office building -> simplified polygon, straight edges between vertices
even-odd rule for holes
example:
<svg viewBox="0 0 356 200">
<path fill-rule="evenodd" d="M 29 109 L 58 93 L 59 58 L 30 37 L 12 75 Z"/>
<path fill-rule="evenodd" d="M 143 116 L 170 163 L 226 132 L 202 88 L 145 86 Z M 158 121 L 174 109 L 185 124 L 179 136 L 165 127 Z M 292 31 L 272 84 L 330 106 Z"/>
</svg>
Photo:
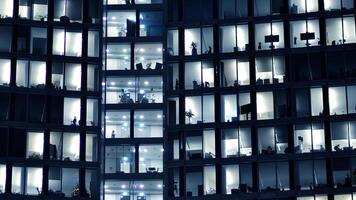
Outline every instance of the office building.
<svg viewBox="0 0 356 200">
<path fill-rule="evenodd" d="M 105 138 L 103 148 L 105 152 L 104 156 L 103 181 L 104 186 L 103 190 L 104 198 L 108 200 L 146 200 L 163 199 L 163 175 L 164 171 L 163 162 L 163 57 L 163 4 L 162 0 L 106 0 L 104 7 L 103 15 L 104 29 L 104 44 L 105 54 L 104 59 L 103 102 L 104 122 L 103 126 Z"/>
<path fill-rule="evenodd" d="M 166 122 L 164 138 L 166 159 L 165 199 L 296 199 L 301 200 L 356 199 L 355 188 L 356 184 L 354 144 L 356 84 L 355 63 L 356 48 L 355 17 L 355 2 L 350 0 L 172 0 L 166 2 L 165 31 L 166 39 L 164 63 L 164 73 L 167 83 L 165 92 Z"/>
<path fill-rule="evenodd" d="M 0 6 L 0 198 L 23 199 L 25 195 L 34 199 L 49 199 L 65 197 L 81 197 L 85 199 L 123 200 L 218 199 L 341 200 L 356 200 L 356 43 L 355 0 L 102 0 L 2 0 Z"/>
<path fill-rule="evenodd" d="M 102 24 L 100 11 L 102 3 L 96 0 L 1 0 L 0 5 L 0 124 L 0 199 L 25 199 L 34 196 L 30 199 L 51 199 L 69 197 L 99 199 L 100 185 L 100 166 L 99 159 L 101 100 L 101 46 Z"/>
</svg>

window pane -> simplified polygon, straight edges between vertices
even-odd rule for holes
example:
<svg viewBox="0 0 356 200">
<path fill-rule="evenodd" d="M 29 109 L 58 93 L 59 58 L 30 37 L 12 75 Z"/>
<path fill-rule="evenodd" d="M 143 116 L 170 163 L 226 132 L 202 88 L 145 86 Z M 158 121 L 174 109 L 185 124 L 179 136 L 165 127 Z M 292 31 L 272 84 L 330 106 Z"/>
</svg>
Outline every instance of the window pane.
<svg viewBox="0 0 356 200">
<path fill-rule="evenodd" d="M 329 99 L 330 115 L 340 115 L 345 114 L 347 113 L 346 98 L 346 94 L 345 87 L 330 87 L 329 90 Z"/>
<path fill-rule="evenodd" d="M 11 189 L 11 193 L 16 194 L 23 194 L 24 192 L 24 169 L 21 167 L 12 167 L 12 180 Z M 43 181 L 41 180 L 40 180 L 41 182 Z M 42 178 L 42 173 L 41 176 Z"/>
<path fill-rule="evenodd" d="M 63 149 L 63 160 L 66 161 L 79 161 L 80 143 L 80 137 L 79 133 L 64 133 L 63 136 L 63 147 L 68 147 Z"/>
<path fill-rule="evenodd" d="M 35 160 L 42 159 L 43 154 L 44 138 L 44 134 L 40 132 L 28 132 L 27 135 L 27 158 L 32 159 L 37 159 Z"/>
<path fill-rule="evenodd" d="M 64 125 L 72 125 L 76 126 L 79 125 L 80 117 L 80 99 L 78 98 L 64 98 L 64 106 L 63 121 Z"/>
<path fill-rule="evenodd" d="M 0 86 L 9 86 L 10 82 L 11 68 L 11 61 L 6 59 L 0 59 Z"/>
<path fill-rule="evenodd" d="M 139 138 L 162 137 L 163 135 L 163 128 L 162 111 L 151 110 L 149 111 L 135 111 L 135 116 L 134 114 L 135 119 L 134 128 L 134 137 Z"/>
<path fill-rule="evenodd" d="M 91 57 L 99 57 L 99 32 L 95 31 L 88 31 L 88 56 Z"/>
<path fill-rule="evenodd" d="M 268 119 L 272 119 L 274 118 L 273 93 L 271 92 L 258 92 L 257 95 L 257 119 L 259 120 Z"/>
<path fill-rule="evenodd" d="M 82 52 L 82 33 L 70 32 L 66 32 L 66 52 L 66 56 L 71 56 L 80 57 Z"/>
<path fill-rule="evenodd" d="M 12 17 L 13 13 L 13 2 L 15 1 L 11 0 L 4 0 L 0 2 L 0 18 L 7 18 Z"/>
<path fill-rule="evenodd" d="M 154 173 L 163 172 L 163 146 L 161 145 L 140 145 L 139 150 L 139 173 Z"/>
<path fill-rule="evenodd" d="M 162 22 L 163 24 L 162 13 L 160 12 L 141 12 L 140 15 L 140 35 L 141 37 L 150 36 L 161 36 L 162 34 Z"/>
<path fill-rule="evenodd" d="M 12 37 L 12 28 L 10 27 L 4 26 L 0 26 L 0 38 L 2 38 L 2 42 L 0 44 L 0 52 L 9 52 L 11 51 Z M 11 1 L 12 3 L 12 0 L 6 0 L 10 2 Z M 0 6 L 0 9 L 5 7 Z M 0 17 L 1 19 L 1 15 L 0 13 Z M 0 4 L 3 3 L 2 1 Z"/>
<path fill-rule="evenodd" d="M 135 64 L 136 70 L 144 70 L 142 69 L 149 70 L 153 70 L 153 69 L 157 70 L 161 70 L 162 68 L 162 44 L 160 43 L 150 43 L 146 44 L 135 44 Z"/>
<path fill-rule="evenodd" d="M 113 12 L 109 11 L 107 14 L 107 21 L 106 25 L 107 27 L 107 31 L 105 35 L 107 35 L 107 37 L 130 37 L 135 36 L 136 20 L 136 13 L 133 11 L 128 11 L 122 12 L 124 11 L 117 12 Z"/>
<path fill-rule="evenodd" d="M 42 192 L 42 174 L 43 176 L 42 168 L 38 168 L 30 167 L 31 168 L 27 168 L 26 186 L 25 190 L 25 194 L 28 195 L 38 195 L 39 192 Z"/>
<path fill-rule="evenodd" d="M 130 112 L 128 111 L 122 110 L 124 111 L 111 111 L 107 112 L 105 117 L 106 121 L 106 138 L 126 138 L 130 137 Z"/>
<path fill-rule="evenodd" d="M 131 68 L 130 64 L 131 50 L 130 45 L 128 45 L 120 43 L 120 45 L 118 44 L 108 44 L 106 50 L 107 56 L 106 60 L 107 58 L 106 70 L 128 70 Z"/>
</svg>

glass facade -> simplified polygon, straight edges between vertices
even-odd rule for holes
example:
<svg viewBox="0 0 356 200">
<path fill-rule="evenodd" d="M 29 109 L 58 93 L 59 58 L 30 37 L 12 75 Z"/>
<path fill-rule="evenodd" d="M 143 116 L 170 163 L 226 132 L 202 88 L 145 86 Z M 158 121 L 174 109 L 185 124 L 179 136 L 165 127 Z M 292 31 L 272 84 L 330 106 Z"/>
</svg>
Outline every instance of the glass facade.
<svg viewBox="0 0 356 200">
<path fill-rule="evenodd" d="M 0 199 L 75 199 L 132 200 L 226 199 L 330 200 L 356 200 L 356 41 L 355 0 L 0 0 Z"/>
<path fill-rule="evenodd" d="M 101 90 L 100 86 L 101 78 L 101 43 L 102 27 L 100 6 L 102 2 L 98 0 L 91 0 L 87 1 L 77 0 L 6 0 L 0 2 L 0 130 L 0 199 L 41 199 L 45 197 L 49 199 L 80 198 L 100 199 L 100 157 L 101 113 Z"/>
<path fill-rule="evenodd" d="M 354 194 L 345 190 L 354 191 L 354 147 L 355 77 L 354 68 L 355 40 L 354 0 L 340 0 L 288 0 L 284 1 L 278 0 L 173 0 L 167 2 L 166 12 L 164 74 L 167 84 L 164 91 L 165 120 L 166 125 L 164 134 L 166 158 L 165 194 L 167 199 L 330 199 L 354 199 Z"/>
<path fill-rule="evenodd" d="M 163 183 L 165 170 L 164 165 L 163 147 L 164 125 L 164 89 L 163 64 L 164 5 L 162 0 L 105 0 L 103 13 L 104 33 L 104 64 L 103 68 L 104 74 L 102 83 L 103 95 L 103 127 L 104 132 L 103 183 L 102 197 L 107 200 L 163 200 L 164 181 Z"/>
</svg>

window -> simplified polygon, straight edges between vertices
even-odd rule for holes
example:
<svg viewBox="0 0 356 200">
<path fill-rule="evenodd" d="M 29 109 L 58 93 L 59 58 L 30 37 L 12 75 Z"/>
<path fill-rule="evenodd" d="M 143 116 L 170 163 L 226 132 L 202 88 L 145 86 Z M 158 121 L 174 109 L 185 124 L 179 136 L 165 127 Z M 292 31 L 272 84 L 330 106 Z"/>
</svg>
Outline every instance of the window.
<svg viewBox="0 0 356 200">
<path fill-rule="evenodd" d="M 15 1 L 11 0 L 4 0 L 0 2 L 0 18 L 11 18 L 13 15 L 13 5 L 14 7 L 13 2 Z"/>
<path fill-rule="evenodd" d="M 315 124 L 309 124 L 295 125 L 294 130 L 294 147 L 295 153 L 304 153 L 321 152 L 325 151 L 325 139 L 324 128 L 323 124 L 319 124 L 313 123 Z"/>
<path fill-rule="evenodd" d="M 157 103 L 163 103 L 162 84 L 162 77 L 156 77 L 146 76 L 144 77 L 108 77 L 106 81 L 107 91 L 106 102 L 112 104 L 129 104 L 136 103 L 140 104 Z"/>
<path fill-rule="evenodd" d="M 117 5 L 115 4 L 120 5 L 131 4 L 131 0 L 107 0 L 102 3 L 110 5 Z"/>
<path fill-rule="evenodd" d="M 220 12 L 219 18 L 222 19 L 229 19 L 236 18 L 247 17 L 248 15 L 248 1 L 246 0 L 220 0 L 219 7 Z"/>
<path fill-rule="evenodd" d="M 185 158 L 188 160 L 192 160 L 209 159 L 216 158 L 215 147 L 215 132 L 214 130 L 206 129 L 206 130 L 194 132 L 195 133 L 191 136 L 186 137 L 185 142 L 185 149 L 186 153 Z M 175 159 L 179 159 L 179 151 L 178 153 L 179 147 L 179 142 L 180 141 L 176 140 L 174 145 L 178 145 L 178 146 L 175 146 L 175 150 L 176 154 Z"/>
<path fill-rule="evenodd" d="M 220 62 L 221 86 L 224 87 L 236 87 L 242 85 L 249 85 L 250 83 L 250 67 L 249 60 L 247 59 L 242 59 L 236 60 L 233 59 L 229 60 L 223 60 Z"/>
<path fill-rule="evenodd" d="M 251 189 L 253 189 L 252 182 L 252 168 L 251 164 L 240 164 L 238 165 L 223 165 L 222 168 L 222 190 L 223 194 L 235 194 L 235 192 L 240 192 L 244 193 L 251 192 Z"/>
<path fill-rule="evenodd" d="M 222 158 L 240 157 L 247 156 L 251 156 L 252 154 L 251 133 L 251 129 L 242 127 L 241 128 L 235 129 L 223 129 L 222 131 L 221 146 Z"/>
<path fill-rule="evenodd" d="M 73 22 L 82 22 L 82 0 L 58 0 L 54 2 L 54 20 L 57 21 L 63 21 L 63 17 L 65 17 L 72 21 Z"/>
<path fill-rule="evenodd" d="M 60 55 L 71 56 L 80 57 L 82 54 L 82 32 L 64 31 L 64 29 L 54 29 L 53 32 L 53 52 L 51 52 L 55 55 Z"/>
<path fill-rule="evenodd" d="M 157 4 L 162 3 L 162 0 L 136 0 L 135 3 L 136 4 Z"/>
<path fill-rule="evenodd" d="M 76 126 L 80 125 L 80 112 L 81 106 L 80 99 L 78 98 L 64 98 L 64 105 L 63 120 L 63 124 L 65 125 L 69 125 Z"/>
<path fill-rule="evenodd" d="M 185 116 L 186 118 L 185 123 L 188 124 L 210 123 L 215 121 L 214 102 L 214 96 L 210 95 L 205 95 L 207 96 L 198 96 L 186 97 L 185 100 Z"/>
<path fill-rule="evenodd" d="M 130 111 L 123 110 L 121 111 L 110 111 L 106 112 L 105 120 L 106 120 L 105 126 L 106 132 L 106 138 L 126 138 L 130 137 Z"/>
<path fill-rule="evenodd" d="M 97 31 L 88 31 L 88 57 L 99 57 L 99 32 Z"/>
<path fill-rule="evenodd" d="M 140 145 L 139 148 L 139 173 L 159 173 L 163 172 L 163 146 L 161 145 Z"/>
<path fill-rule="evenodd" d="M 271 49 L 284 48 L 284 33 L 283 22 L 273 22 L 269 23 L 257 24 L 255 26 L 255 46 L 256 50 L 262 50 Z"/>
<path fill-rule="evenodd" d="M 106 19 L 106 25 L 105 36 L 110 37 L 131 37 L 135 36 L 136 22 L 136 15 L 135 11 L 108 11 L 107 14 L 107 18 L 103 18 Z"/>
<path fill-rule="evenodd" d="M 304 47 L 315 46 L 319 46 L 320 44 L 320 35 L 319 26 L 319 22 L 316 18 L 316 20 L 296 21 L 292 21 L 290 22 L 290 26 L 291 38 L 290 39 L 292 48 Z"/>
<path fill-rule="evenodd" d="M 332 11 L 344 9 L 352 9 L 354 8 L 354 4 L 353 0 L 324 0 L 324 7 L 325 11 Z"/>
<path fill-rule="evenodd" d="M 44 123 L 45 119 L 46 109 L 46 105 L 45 96 L 43 95 L 38 95 L 34 94 L 28 96 L 28 101 L 30 106 L 28 106 L 28 111 L 29 115 L 28 116 L 28 120 L 29 122 L 38 123 Z"/>
<path fill-rule="evenodd" d="M 97 65 L 89 65 L 91 64 L 87 65 L 87 90 L 90 91 L 99 91 L 99 69 Z"/>
<path fill-rule="evenodd" d="M 332 139 L 331 143 L 332 147 L 332 151 L 344 151 L 353 150 L 356 146 L 356 132 L 355 134 L 356 128 L 356 122 L 354 121 L 345 121 L 341 122 L 332 122 L 331 125 L 331 139 Z"/>
<path fill-rule="evenodd" d="M 31 28 L 31 34 L 30 49 L 30 53 L 34 54 L 38 54 L 42 55 L 47 54 L 47 30 L 43 28 Z"/>
<path fill-rule="evenodd" d="M 274 189 L 278 189 L 282 191 L 290 190 L 289 185 L 289 166 L 288 162 L 278 162 L 276 163 L 261 163 L 259 166 L 259 189 L 262 191 L 269 191 Z"/>
<path fill-rule="evenodd" d="M 162 16 L 162 12 L 141 12 L 140 15 L 140 25 L 139 23 L 140 30 L 139 35 L 140 37 L 153 36 L 161 36 L 162 34 L 162 27 L 163 21 Z"/>
<path fill-rule="evenodd" d="M 56 63 L 54 62 L 52 66 L 52 86 L 56 89 L 72 90 L 76 91 L 80 91 L 81 89 L 81 78 L 82 70 L 81 72 L 82 67 L 81 64 L 71 63 L 64 63 L 66 64 L 60 63 Z"/>
<path fill-rule="evenodd" d="M 201 62 L 189 62 L 185 63 L 185 88 L 186 90 L 197 89 L 205 88 L 214 87 L 214 63 L 209 61 L 205 61 Z"/>
<path fill-rule="evenodd" d="M 185 138 L 185 145 L 186 157 L 185 155 L 186 160 L 199 160 L 203 158 L 203 136 L 201 136 L 201 133 L 195 133 L 200 135 L 198 136 L 189 136 Z M 214 144 L 215 146 L 215 143 Z"/>
<path fill-rule="evenodd" d="M 223 53 L 228 53 L 232 52 L 245 51 L 249 49 L 249 42 L 248 25 L 236 25 L 232 26 L 224 26 L 220 27 L 220 36 L 222 40 L 221 43 L 220 52 Z"/>
<path fill-rule="evenodd" d="M 252 108 L 251 104 L 250 93 L 239 93 L 239 103 L 238 101 L 239 109 L 239 117 L 241 121 L 244 120 L 251 120 L 251 116 Z"/>
<path fill-rule="evenodd" d="M 203 182 L 204 188 L 204 195 L 208 195 L 215 194 L 216 192 L 216 170 L 215 166 L 204 166 L 204 175 L 203 173 L 204 180 L 204 184 Z"/>
<path fill-rule="evenodd" d="M 330 87 L 329 90 L 329 99 L 330 115 L 340 115 L 347 114 L 346 92 L 346 88 L 344 87 Z"/>
<path fill-rule="evenodd" d="M 281 0 L 254 0 L 254 6 L 255 4 L 254 11 L 255 16 L 264 16 L 273 15 L 277 15 L 285 13 L 284 8 L 285 7 L 284 4 L 285 1 Z"/>
<path fill-rule="evenodd" d="M 318 0 L 289 0 L 289 10 L 291 14 L 309 13 L 310 12 L 317 12 L 319 8 L 318 7 Z"/>
<path fill-rule="evenodd" d="M 213 45 L 213 31 L 212 27 L 208 27 L 204 28 L 200 28 L 186 29 L 184 31 L 184 35 L 185 55 L 189 55 L 194 56 L 202 54 L 209 54 L 213 53 L 214 46 Z"/>
<path fill-rule="evenodd" d="M 260 120 L 273 119 L 274 117 L 274 105 L 273 96 L 273 92 L 257 92 L 256 99 L 257 103 L 257 119 Z"/>
<path fill-rule="evenodd" d="M 162 137 L 163 135 L 163 128 L 162 111 L 154 110 L 151 110 L 147 111 L 135 111 L 134 120 L 135 118 L 134 127 L 134 137 L 137 138 L 145 138 L 158 137 Z"/>
<path fill-rule="evenodd" d="M 41 21 L 47 21 L 48 19 L 48 4 L 47 0 L 33 0 L 35 1 L 27 0 L 19 0 L 19 16 L 20 18 L 24 18 Z"/>
<path fill-rule="evenodd" d="M 80 134 L 78 133 L 63 133 L 63 144 L 62 148 L 63 148 L 63 159 L 65 161 L 79 161 L 80 155 Z M 67 147 L 65 148 L 64 149 L 63 147 Z"/>
<path fill-rule="evenodd" d="M 124 43 L 117 44 L 111 43 L 107 45 L 106 54 L 106 70 L 127 70 L 131 69 L 131 49 L 129 44 L 122 44 Z"/>
<path fill-rule="evenodd" d="M 24 194 L 24 168 L 22 167 L 13 166 L 12 169 L 12 175 L 11 192 L 13 194 Z M 41 182 L 43 181 L 38 178 L 40 177 L 36 177 L 36 180 L 40 180 Z M 42 176 L 43 175 L 39 176 L 42 177 Z"/>
<path fill-rule="evenodd" d="M 101 16 L 101 3 L 103 2 L 96 0 L 89 0 L 88 3 L 88 17 L 89 23 L 93 23 L 97 24 L 101 22 L 101 19 L 99 19 Z"/>
<path fill-rule="evenodd" d="M 354 193 L 352 194 L 344 194 L 334 195 L 334 200 L 352 200 L 356 198 L 356 194 Z"/>
<path fill-rule="evenodd" d="M 326 169 L 325 160 L 316 160 L 312 161 L 307 160 L 305 161 L 299 161 L 296 163 L 297 173 L 296 180 L 297 178 L 297 188 L 300 190 L 312 190 L 315 188 L 321 188 L 326 187 L 327 180 L 326 179 Z"/>
<path fill-rule="evenodd" d="M 67 197 L 71 197 L 72 195 L 73 189 L 79 185 L 79 169 L 71 168 L 66 168 L 50 167 L 49 170 L 49 175 L 48 186 L 49 190 L 57 193 L 61 193 L 65 196 Z"/>
<path fill-rule="evenodd" d="M 86 125 L 89 126 L 98 126 L 99 106 L 98 108 L 98 99 L 87 99 L 86 112 Z"/>
<path fill-rule="evenodd" d="M 97 186 L 99 181 L 99 175 L 98 177 L 99 172 L 97 170 L 93 169 L 86 169 L 85 172 L 85 187 L 88 194 L 90 198 L 96 199 L 94 198 L 99 198 L 99 192 L 96 188 L 95 186 Z"/>
<path fill-rule="evenodd" d="M 136 70 L 144 70 L 142 69 L 149 70 L 162 70 L 163 65 L 162 64 L 162 44 L 160 43 L 146 43 L 144 44 L 135 44 L 135 58 L 134 56 Z"/>
<path fill-rule="evenodd" d="M 297 200 L 327 200 L 328 198 L 328 196 L 326 195 L 314 195 L 316 196 L 301 197 L 297 197 Z"/>
<path fill-rule="evenodd" d="M 9 86 L 10 82 L 11 70 L 11 60 L 5 59 L 0 59 L 0 86 Z"/>
<path fill-rule="evenodd" d="M 282 154 L 289 153 L 288 142 L 288 128 L 284 126 L 281 126 L 277 127 L 268 127 L 258 128 L 258 144 L 259 154 L 266 155 L 278 154 Z"/>
<path fill-rule="evenodd" d="M 249 120 L 251 116 L 250 115 L 251 112 L 250 95 L 249 93 L 241 93 L 237 95 L 239 96 L 233 95 L 222 95 L 221 98 L 221 118 L 222 122 L 236 122 L 239 120 Z"/>
<path fill-rule="evenodd" d="M 6 177 L 6 165 L 1 164 L 0 167 L 0 194 L 1 194 L 5 193 L 5 189 Z"/>
<path fill-rule="evenodd" d="M 0 102 L 3 102 L 0 105 L 0 120 L 9 120 L 10 104 L 10 94 L 8 93 L 0 93 Z M 2 144 L 0 141 L 0 157 L 1 155 L 1 145 L 4 149 L 6 143 L 6 139 L 4 139 L 5 144 Z M 7 131 L 2 132 L 4 133 Z"/>
<path fill-rule="evenodd" d="M 284 56 L 275 56 L 271 57 L 257 57 L 256 60 L 256 84 L 272 84 L 284 83 L 286 79 L 285 70 L 285 60 Z"/>
<path fill-rule="evenodd" d="M 126 181 L 120 180 L 107 180 L 104 185 L 105 189 L 105 199 L 130 199 L 131 196 L 134 199 L 163 199 L 163 184 L 162 180 L 148 180 L 140 181 L 124 180 Z"/>
<path fill-rule="evenodd" d="M 29 159 L 33 159 L 38 160 L 43 158 L 44 142 L 44 136 L 43 132 L 28 132 L 27 135 L 27 146 L 26 157 Z"/>
<path fill-rule="evenodd" d="M 42 89 L 45 88 L 46 80 L 46 62 L 38 61 L 30 61 L 30 62 L 22 60 L 18 60 L 17 62 L 16 71 L 16 85 L 19 87 L 25 87 L 38 88 Z"/>
<path fill-rule="evenodd" d="M 185 0 L 183 4 L 184 16 L 184 20 L 188 22 L 197 22 L 210 21 L 213 17 L 213 1 L 211 0 Z"/>
<path fill-rule="evenodd" d="M 110 173 L 108 174 L 121 172 L 122 173 L 135 173 L 135 147 L 133 146 L 125 145 L 122 145 L 118 146 L 106 146 L 105 149 L 105 173 Z"/>
<path fill-rule="evenodd" d="M 323 78 L 322 73 L 322 66 L 321 61 L 322 55 L 319 53 L 313 53 L 311 54 L 296 54 L 292 55 L 291 59 L 291 63 L 292 67 L 295 71 L 294 72 L 296 81 L 304 81 L 319 80 Z"/>
<path fill-rule="evenodd" d="M 334 158 L 332 161 L 333 165 L 332 168 L 333 176 L 334 188 L 352 187 L 351 168 L 351 160 L 348 158 Z"/>
<path fill-rule="evenodd" d="M 86 158 L 84 159 L 88 162 L 95 162 L 97 161 L 97 157 L 98 145 L 99 145 L 98 140 L 98 136 L 95 134 L 86 134 L 86 138 L 85 147 L 86 147 L 85 154 Z"/>
<path fill-rule="evenodd" d="M 297 117 L 319 116 L 323 115 L 323 93 L 322 88 L 311 88 L 309 89 L 300 89 L 296 90 L 296 113 Z"/>
<path fill-rule="evenodd" d="M 186 196 L 194 197 L 195 196 L 202 196 L 204 195 L 203 176 L 204 169 L 201 167 L 198 168 L 198 167 L 190 170 L 188 169 L 186 172 L 185 179 L 186 185 L 185 183 L 186 189 Z"/>
<path fill-rule="evenodd" d="M 42 182 L 43 172 L 42 168 L 32 167 L 27 167 L 26 170 L 26 180 L 25 195 L 38 195 L 42 190 Z"/>
<path fill-rule="evenodd" d="M 351 43 L 355 43 L 356 41 L 355 23 L 355 19 L 354 16 L 344 16 L 340 18 L 332 18 L 326 19 L 326 39 L 327 45 L 339 45 Z"/>
<path fill-rule="evenodd" d="M 0 38 L 2 38 L 2 42 L 0 44 L 0 52 L 11 52 L 12 36 L 12 28 L 7 26 L 0 26 Z M 0 9 L 5 7 L 1 6 L 0 5 Z M 11 1 L 12 3 L 12 0 L 6 0 L 10 2 Z M 3 0 L 0 4 L 2 4 L 4 2 Z M 2 17 L 1 13 L 0 15 L 0 19 Z"/>
<path fill-rule="evenodd" d="M 179 48 L 179 35 L 178 30 L 168 30 L 167 35 L 167 54 L 171 56 L 177 56 L 179 53 L 178 46 Z"/>
</svg>

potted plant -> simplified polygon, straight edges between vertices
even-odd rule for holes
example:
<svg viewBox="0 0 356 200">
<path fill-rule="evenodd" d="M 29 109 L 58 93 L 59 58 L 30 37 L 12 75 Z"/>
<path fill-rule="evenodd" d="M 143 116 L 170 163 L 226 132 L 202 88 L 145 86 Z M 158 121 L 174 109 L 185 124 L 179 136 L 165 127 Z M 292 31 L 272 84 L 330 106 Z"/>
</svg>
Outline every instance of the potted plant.
<svg viewBox="0 0 356 200">
<path fill-rule="evenodd" d="M 185 111 L 185 116 L 188 117 L 189 123 L 190 125 L 191 123 L 191 118 L 195 116 L 194 115 L 191 110 L 190 108 L 189 111 Z"/>
</svg>

